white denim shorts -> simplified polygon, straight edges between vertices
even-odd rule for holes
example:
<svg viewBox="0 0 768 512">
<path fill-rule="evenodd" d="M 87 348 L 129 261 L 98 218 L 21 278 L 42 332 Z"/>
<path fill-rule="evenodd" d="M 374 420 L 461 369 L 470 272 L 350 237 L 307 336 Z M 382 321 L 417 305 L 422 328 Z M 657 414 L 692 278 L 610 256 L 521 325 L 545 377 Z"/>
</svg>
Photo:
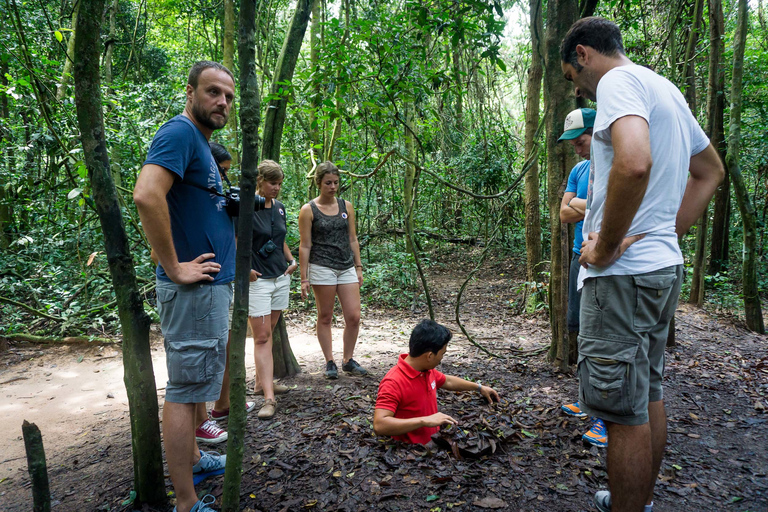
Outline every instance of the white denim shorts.
<svg viewBox="0 0 768 512">
<path fill-rule="evenodd" d="M 289 302 L 289 294 L 291 275 L 282 275 L 278 277 L 269 279 L 259 278 L 255 281 L 249 283 L 249 317 L 262 317 L 271 314 L 271 310 L 280 311 L 287 309 Z"/>
<path fill-rule="evenodd" d="M 308 269 L 308 277 L 311 285 L 332 285 L 354 284 L 359 282 L 356 271 L 354 266 L 348 269 L 343 270 L 339 270 L 328 267 L 315 264 L 309 264 Z"/>
</svg>

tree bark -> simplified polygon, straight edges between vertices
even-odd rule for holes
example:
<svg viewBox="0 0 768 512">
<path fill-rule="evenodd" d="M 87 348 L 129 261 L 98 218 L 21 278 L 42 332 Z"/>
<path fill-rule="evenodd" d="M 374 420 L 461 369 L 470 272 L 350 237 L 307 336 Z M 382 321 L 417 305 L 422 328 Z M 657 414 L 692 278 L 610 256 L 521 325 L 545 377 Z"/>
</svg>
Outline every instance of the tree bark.
<svg viewBox="0 0 768 512">
<path fill-rule="evenodd" d="M 75 34 L 74 62 L 75 102 L 85 161 L 102 230 L 108 263 L 117 301 L 123 337 L 124 380 L 129 400 L 134 470 L 134 485 L 139 502 L 160 503 L 166 499 L 162 459 L 157 397 L 149 341 L 150 319 L 143 309 L 143 301 L 138 289 L 133 261 L 111 172 L 105 137 L 99 76 L 100 30 L 104 0 L 81 0 L 78 28 Z"/>
<path fill-rule="evenodd" d="M 247 212 L 254 211 L 257 169 L 259 152 L 258 143 L 258 128 L 260 121 L 260 99 L 255 57 L 256 23 L 256 0 L 242 0 L 240 6 L 238 46 L 240 94 L 240 122 L 243 145 L 241 172 L 241 210 Z M 230 332 L 229 348 L 230 404 L 242 404 L 246 402 L 245 372 L 245 341 L 248 319 L 248 297 L 252 244 L 253 215 L 239 215 L 238 226 L 233 320 Z M 222 512 L 237 512 L 240 508 L 240 495 L 246 421 L 246 408 L 232 406 L 230 410 L 228 429 L 227 454 L 222 502 Z"/>
<path fill-rule="evenodd" d="M 49 482 L 47 470 L 47 465 L 42 437 L 40 430 L 35 424 L 31 424 L 24 420 L 22 425 L 22 429 L 31 483 L 33 499 L 33 512 L 50 512 L 51 508 L 51 504 Z"/>
<path fill-rule="evenodd" d="M 235 72 L 234 59 L 235 7 L 234 0 L 224 0 L 224 19 L 223 42 L 223 65 L 233 72 Z M 236 168 L 239 164 L 238 117 L 234 102 L 233 104 L 228 122 L 229 133 L 228 144 L 232 158 L 232 166 Z"/>
<path fill-rule="evenodd" d="M 709 74 L 708 91 L 708 136 L 723 161 L 725 160 L 725 148 L 724 121 L 725 97 L 724 85 L 725 81 L 725 74 L 723 62 L 723 49 L 724 21 L 722 0 L 709 0 L 710 36 Z M 715 274 L 725 269 L 727 265 L 728 257 L 727 249 L 729 234 L 728 220 L 730 209 L 730 176 L 726 174 L 722 183 L 715 192 L 708 274 Z"/>
<path fill-rule="evenodd" d="M 314 0 L 298 0 L 296 9 L 285 38 L 281 52 L 277 62 L 270 90 L 271 96 L 280 95 L 270 100 L 266 110 L 261 153 L 262 159 L 271 159 L 279 162 L 281 139 L 286 115 L 288 99 L 288 92 L 305 32 L 307 27 Z M 282 314 L 273 333 L 273 361 L 280 364 L 274 368 L 274 378 L 279 378 L 300 373 L 300 367 L 293 354 L 290 346 L 284 319 Z"/>
<path fill-rule="evenodd" d="M 539 125 L 541 84 L 543 73 L 543 50 L 542 45 L 543 27 L 542 4 L 541 0 L 530 0 L 531 16 L 530 29 L 532 53 L 527 86 L 525 133 L 525 153 L 526 157 L 531 154 L 535 143 L 535 136 Z M 541 217 L 539 199 L 539 168 L 537 159 L 525 175 L 525 226 L 527 283 L 538 283 L 542 281 Z M 530 311 L 536 301 L 535 293 L 536 285 L 530 284 L 528 307 Z"/>
<path fill-rule="evenodd" d="M 705 285 L 704 281 L 705 271 L 706 249 L 708 229 L 708 208 L 697 223 L 695 250 L 693 261 L 693 270 L 689 302 L 699 307 L 703 306 L 705 295 Z M 685 55 L 685 96 L 689 107 L 695 115 L 697 107 L 695 64 L 695 54 L 698 40 L 703 8 L 703 0 L 695 0 L 693 15 Z"/>
<path fill-rule="evenodd" d="M 748 26 L 748 9 L 747 0 L 738 0 L 737 26 L 734 41 L 730 113 L 726 164 L 731 177 L 735 195 L 742 218 L 743 226 L 743 241 L 744 245 L 742 271 L 742 281 L 746 324 L 749 329 L 760 334 L 765 333 L 757 279 L 757 221 L 754 208 L 750 200 L 744 179 L 741 173 L 739 160 L 742 102 L 742 87 L 744 56 Z"/>
<path fill-rule="evenodd" d="M 279 162 L 281 141 L 291 87 L 291 83 L 297 61 L 312 9 L 312 5 L 315 0 L 297 0 L 296 9 L 286 34 L 280 55 L 277 61 L 270 89 L 270 100 L 266 110 L 261 153 L 263 159 L 271 159 Z"/>
<path fill-rule="evenodd" d="M 551 247 L 550 283 L 549 287 L 550 315 L 552 342 L 549 358 L 553 362 L 559 353 L 567 353 L 567 349 L 559 348 L 563 344 L 568 345 L 567 320 L 567 309 L 562 306 L 565 302 L 562 295 L 567 288 L 568 258 L 564 258 L 561 249 L 562 240 L 561 225 L 559 214 L 560 194 L 568 173 L 576 163 L 576 157 L 572 149 L 566 144 L 558 144 L 557 140 L 562 129 L 563 120 L 576 105 L 574 92 L 570 83 L 563 79 L 559 46 L 569 28 L 578 16 L 576 0 L 554 0 L 548 3 L 548 15 L 546 32 L 544 88 L 545 93 L 546 117 L 548 199 L 550 215 Z M 557 360 L 557 364 L 562 370 L 567 370 L 568 360 Z"/>
<path fill-rule="evenodd" d="M 9 115 L 8 100 L 8 94 L 2 94 L 0 97 L 0 119 L 4 120 L 0 128 L 0 140 L 3 141 L 4 150 L 0 154 L 4 153 L 6 159 L 5 163 L 7 168 L 8 176 L 15 176 L 15 171 L 13 145 L 14 135 L 8 124 Z M 13 212 L 12 205 L 6 196 L 5 187 L 0 187 L 0 249 L 7 249 L 11 242 L 11 237 L 9 231 L 13 221 Z M 0 57 L 0 83 L 5 89 L 8 85 L 8 80 L 9 68 L 7 58 Z"/>
<path fill-rule="evenodd" d="M 112 59 L 116 42 L 116 16 L 119 9 L 119 0 L 113 0 L 109 12 L 109 33 L 105 43 L 105 54 L 103 63 L 105 76 L 105 84 L 111 86 L 113 80 Z"/>
<path fill-rule="evenodd" d="M 60 83 L 57 89 L 56 99 L 60 101 L 66 96 L 71 75 L 75 56 L 75 37 L 77 28 L 78 14 L 80 7 L 80 2 L 76 2 L 72 15 L 71 26 L 72 33 L 70 35 L 67 46 L 67 53 L 64 60 L 64 65 Z"/>
</svg>

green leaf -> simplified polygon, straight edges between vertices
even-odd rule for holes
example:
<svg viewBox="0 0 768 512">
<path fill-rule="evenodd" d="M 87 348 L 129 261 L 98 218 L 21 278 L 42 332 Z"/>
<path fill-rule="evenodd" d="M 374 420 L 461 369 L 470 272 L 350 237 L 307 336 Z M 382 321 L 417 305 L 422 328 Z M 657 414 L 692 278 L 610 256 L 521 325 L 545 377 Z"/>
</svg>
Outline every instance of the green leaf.
<svg viewBox="0 0 768 512">
<path fill-rule="evenodd" d="M 528 437 L 532 438 L 536 438 L 539 437 L 535 434 L 527 431 L 523 429 L 522 431 L 521 429 L 522 434 Z"/>
<path fill-rule="evenodd" d="M 496 62 L 497 66 L 504 72 L 506 72 L 506 66 L 502 59 L 497 59 Z"/>
<path fill-rule="evenodd" d="M 127 506 L 132 504 L 135 500 L 137 496 L 137 493 L 133 490 L 131 490 L 129 494 L 129 498 L 122 502 L 122 506 Z"/>
<path fill-rule="evenodd" d="M 430 495 L 426 497 L 426 501 L 428 502 L 431 502 L 436 500 L 440 497 L 437 495 Z"/>
<path fill-rule="evenodd" d="M 736 503 L 742 501 L 743 501 L 744 498 L 742 497 L 732 497 L 730 501 L 732 503 Z"/>
<path fill-rule="evenodd" d="M 63 37 L 62 33 L 58 30 L 57 29 L 54 33 L 54 35 L 57 40 L 57 41 L 61 43 L 63 41 Z"/>
<path fill-rule="evenodd" d="M 80 363 L 84 360 L 84 356 L 82 355 L 80 355 L 77 360 L 78 363 Z"/>
</svg>

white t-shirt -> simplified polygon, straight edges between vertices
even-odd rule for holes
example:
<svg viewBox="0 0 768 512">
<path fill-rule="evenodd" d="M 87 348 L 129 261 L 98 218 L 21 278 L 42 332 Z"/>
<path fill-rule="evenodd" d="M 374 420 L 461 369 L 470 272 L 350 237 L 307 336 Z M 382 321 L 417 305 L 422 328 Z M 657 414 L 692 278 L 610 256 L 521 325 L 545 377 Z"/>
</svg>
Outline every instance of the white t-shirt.
<svg viewBox="0 0 768 512">
<path fill-rule="evenodd" d="M 690 158 L 707 148 L 709 141 L 688 107 L 683 96 L 674 84 L 646 68 L 634 64 L 612 69 L 602 77 L 597 88 L 597 112 L 591 146 L 591 170 L 583 232 L 585 241 L 589 232 L 599 232 L 602 224 L 609 176 L 614 156 L 609 126 L 620 118 L 631 114 L 646 119 L 650 128 L 650 143 L 653 162 L 645 195 L 628 231 L 627 236 L 645 233 L 645 238 L 631 245 L 621 257 L 608 267 L 589 267 L 583 277 L 593 277 L 609 275 L 636 275 L 683 263 L 683 259 L 675 231 L 676 216 L 682 200 L 688 177 Z"/>
</svg>

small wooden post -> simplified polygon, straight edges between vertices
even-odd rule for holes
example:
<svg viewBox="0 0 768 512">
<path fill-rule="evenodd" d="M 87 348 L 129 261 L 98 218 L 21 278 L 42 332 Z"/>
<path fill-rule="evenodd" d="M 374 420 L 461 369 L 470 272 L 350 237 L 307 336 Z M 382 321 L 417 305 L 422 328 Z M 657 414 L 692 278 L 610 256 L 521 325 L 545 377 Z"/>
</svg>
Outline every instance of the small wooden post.
<svg viewBox="0 0 768 512">
<path fill-rule="evenodd" d="M 34 506 L 33 507 L 33 512 L 50 512 L 51 508 L 50 492 L 45 454 L 40 430 L 35 424 L 31 424 L 24 419 L 22 429 L 28 464 L 28 468 L 31 480 Z"/>
</svg>

